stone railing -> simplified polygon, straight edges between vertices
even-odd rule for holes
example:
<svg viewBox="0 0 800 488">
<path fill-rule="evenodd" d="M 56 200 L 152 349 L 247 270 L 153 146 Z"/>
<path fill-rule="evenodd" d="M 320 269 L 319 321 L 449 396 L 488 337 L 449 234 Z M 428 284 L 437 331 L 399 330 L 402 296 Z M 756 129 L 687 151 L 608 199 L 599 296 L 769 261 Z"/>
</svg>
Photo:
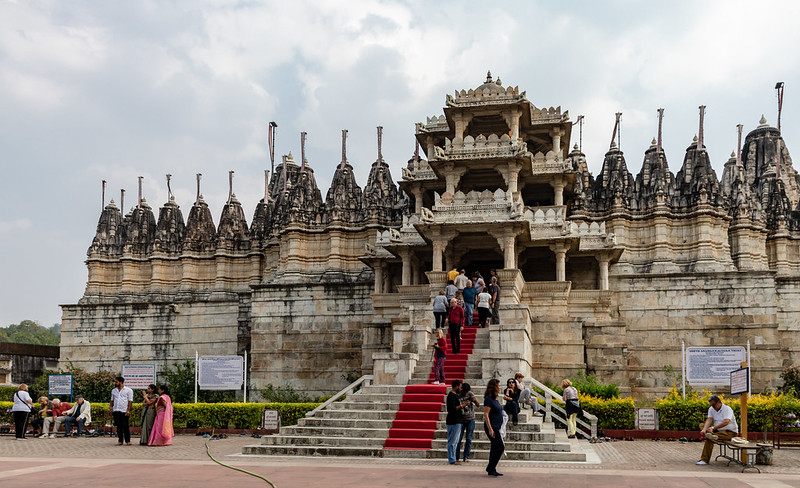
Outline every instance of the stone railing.
<svg viewBox="0 0 800 488">
<path fill-rule="evenodd" d="M 563 397 L 542 383 L 532 378 L 530 382 L 536 387 L 544 391 L 544 395 L 542 395 L 532 388 L 531 393 L 538 399 L 542 399 L 545 403 L 545 421 L 550 422 L 554 418 L 566 425 L 566 410 L 558 404 L 554 403 L 553 400 L 557 400 L 563 403 Z M 577 423 L 579 427 L 576 431 L 577 434 L 591 440 L 597 439 L 598 423 L 598 418 L 592 414 L 584 411 L 582 417 L 577 418 Z M 588 434 L 580 426 L 590 430 Z"/>
<path fill-rule="evenodd" d="M 481 134 L 476 137 L 470 136 L 466 136 L 461 144 L 455 143 L 448 138 L 445 139 L 445 144 L 444 151 L 439 151 L 437 155 L 438 159 L 447 159 L 452 160 L 486 158 L 495 157 L 511 157 L 528 152 L 527 144 L 521 141 L 513 142 L 508 134 L 503 134 L 500 136 L 491 133 L 488 137 Z"/>
<path fill-rule="evenodd" d="M 356 391 L 360 390 L 362 386 L 366 387 L 371 385 L 373 379 L 373 375 L 365 375 L 341 390 L 319 406 L 313 410 L 306 413 L 305 417 L 314 417 L 319 412 L 325 409 L 343 396 L 350 395 Z"/>
<path fill-rule="evenodd" d="M 527 206 L 523 214 L 524 219 L 529 221 L 532 225 L 541 226 L 562 226 L 564 223 L 566 212 L 566 206 L 560 206 L 528 207 Z"/>
<path fill-rule="evenodd" d="M 563 160 L 560 152 L 558 153 L 551 150 L 546 153 L 539 152 L 535 154 L 531 162 L 531 171 L 535 174 L 546 174 L 572 172 L 573 168 L 571 162 Z"/>
<path fill-rule="evenodd" d="M 437 176 L 426 160 L 419 160 L 414 163 L 413 168 L 402 168 L 402 178 L 407 181 L 436 180 Z"/>
<path fill-rule="evenodd" d="M 461 107 L 485 105 L 489 102 L 511 102 L 521 100 L 525 98 L 525 92 L 520 93 L 518 86 L 512 87 L 504 87 L 495 83 L 494 85 L 484 88 L 455 91 L 454 96 L 448 95 L 446 101 L 448 105 L 455 105 Z"/>
<path fill-rule="evenodd" d="M 509 192 L 499 189 L 493 192 L 487 189 L 481 192 L 471 191 L 466 194 L 458 190 L 453 196 L 448 192 L 441 194 L 435 193 L 435 199 L 432 211 L 433 221 L 437 223 L 466 222 L 504 220 L 509 220 L 512 216 L 513 196 Z"/>
<path fill-rule="evenodd" d="M 528 296 L 537 296 L 547 294 L 547 295 L 560 294 L 569 294 L 571 289 L 571 281 L 543 281 L 539 282 L 526 282 L 523 289 L 523 295 Z"/>
</svg>

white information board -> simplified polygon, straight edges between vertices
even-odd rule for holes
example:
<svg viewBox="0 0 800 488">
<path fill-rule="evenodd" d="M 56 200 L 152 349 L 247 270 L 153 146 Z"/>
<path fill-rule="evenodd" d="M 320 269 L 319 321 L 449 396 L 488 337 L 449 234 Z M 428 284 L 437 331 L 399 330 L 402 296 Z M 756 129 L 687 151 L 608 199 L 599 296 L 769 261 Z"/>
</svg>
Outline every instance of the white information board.
<svg viewBox="0 0 800 488">
<path fill-rule="evenodd" d="M 147 389 L 148 385 L 156 383 L 156 369 L 154 364 L 122 364 L 122 376 L 125 380 L 124 385 L 132 389 Z"/>
<path fill-rule="evenodd" d="M 736 394 L 749 393 L 749 368 L 741 368 L 730 372 L 730 392 L 734 395 Z"/>
<path fill-rule="evenodd" d="M 204 390 L 237 390 L 242 388 L 243 382 L 243 358 L 240 356 L 200 356 L 198 362 L 198 384 L 200 388 Z"/>
<path fill-rule="evenodd" d="M 48 395 L 72 395 L 73 391 L 73 374 L 50 374 L 48 377 Z"/>
<path fill-rule="evenodd" d="M 740 369 L 742 362 L 746 361 L 746 349 L 741 346 L 721 346 L 717 347 L 686 347 L 686 379 L 689 384 L 695 386 L 713 386 L 728 385 L 730 381 L 730 373 L 735 370 Z"/>
</svg>

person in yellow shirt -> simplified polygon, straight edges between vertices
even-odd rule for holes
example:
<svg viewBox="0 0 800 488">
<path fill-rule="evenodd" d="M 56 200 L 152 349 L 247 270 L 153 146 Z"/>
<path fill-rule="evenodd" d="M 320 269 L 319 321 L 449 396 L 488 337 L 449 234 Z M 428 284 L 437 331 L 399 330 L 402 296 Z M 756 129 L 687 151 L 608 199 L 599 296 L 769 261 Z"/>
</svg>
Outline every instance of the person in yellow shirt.
<svg viewBox="0 0 800 488">
<path fill-rule="evenodd" d="M 448 281 L 455 281 L 456 277 L 458 277 L 459 273 L 459 272 L 456 266 L 454 266 L 452 270 L 448 272 L 448 273 L 447 277 Z"/>
</svg>

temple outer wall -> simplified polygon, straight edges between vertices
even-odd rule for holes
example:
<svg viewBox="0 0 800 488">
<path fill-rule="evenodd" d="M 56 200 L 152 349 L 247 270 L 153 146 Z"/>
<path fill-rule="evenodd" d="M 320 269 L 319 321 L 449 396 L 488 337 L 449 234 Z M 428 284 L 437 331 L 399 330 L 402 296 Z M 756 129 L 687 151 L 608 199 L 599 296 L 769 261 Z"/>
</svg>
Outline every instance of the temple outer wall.
<svg viewBox="0 0 800 488">
<path fill-rule="evenodd" d="M 140 303 L 62 305 L 62 341 L 60 347 L 59 367 L 64 368 L 70 365 L 92 372 L 101 370 L 120 371 L 123 363 L 155 363 L 157 371 L 163 371 L 166 366 L 189 359 L 194 360 L 196 350 L 201 355 L 235 355 L 238 351 L 238 339 L 239 299 L 234 293 L 227 299 L 199 299 L 189 302 L 162 302 Z"/>
<path fill-rule="evenodd" d="M 347 376 L 362 376 L 362 335 L 366 324 L 372 320 L 372 281 L 315 284 L 266 284 L 255 287 L 252 298 L 251 390 L 263 389 L 268 384 L 283 386 L 287 384 L 311 396 L 335 392 L 349 384 Z"/>
</svg>

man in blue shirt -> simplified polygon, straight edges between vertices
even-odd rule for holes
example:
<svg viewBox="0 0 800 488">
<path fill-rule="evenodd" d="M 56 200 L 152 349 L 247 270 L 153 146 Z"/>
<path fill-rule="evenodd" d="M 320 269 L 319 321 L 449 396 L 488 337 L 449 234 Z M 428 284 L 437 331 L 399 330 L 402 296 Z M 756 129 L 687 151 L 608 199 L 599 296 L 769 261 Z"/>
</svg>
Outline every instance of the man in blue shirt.
<svg viewBox="0 0 800 488">
<path fill-rule="evenodd" d="M 465 307 L 466 322 L 468 326 L 473 326 L 473 319 L 474 309 L 475 303 L 476 289 L 473 285 L 473 281 L 467 281 L 466 287 L 464 288 L 462 293 Z"/>
</svg>

